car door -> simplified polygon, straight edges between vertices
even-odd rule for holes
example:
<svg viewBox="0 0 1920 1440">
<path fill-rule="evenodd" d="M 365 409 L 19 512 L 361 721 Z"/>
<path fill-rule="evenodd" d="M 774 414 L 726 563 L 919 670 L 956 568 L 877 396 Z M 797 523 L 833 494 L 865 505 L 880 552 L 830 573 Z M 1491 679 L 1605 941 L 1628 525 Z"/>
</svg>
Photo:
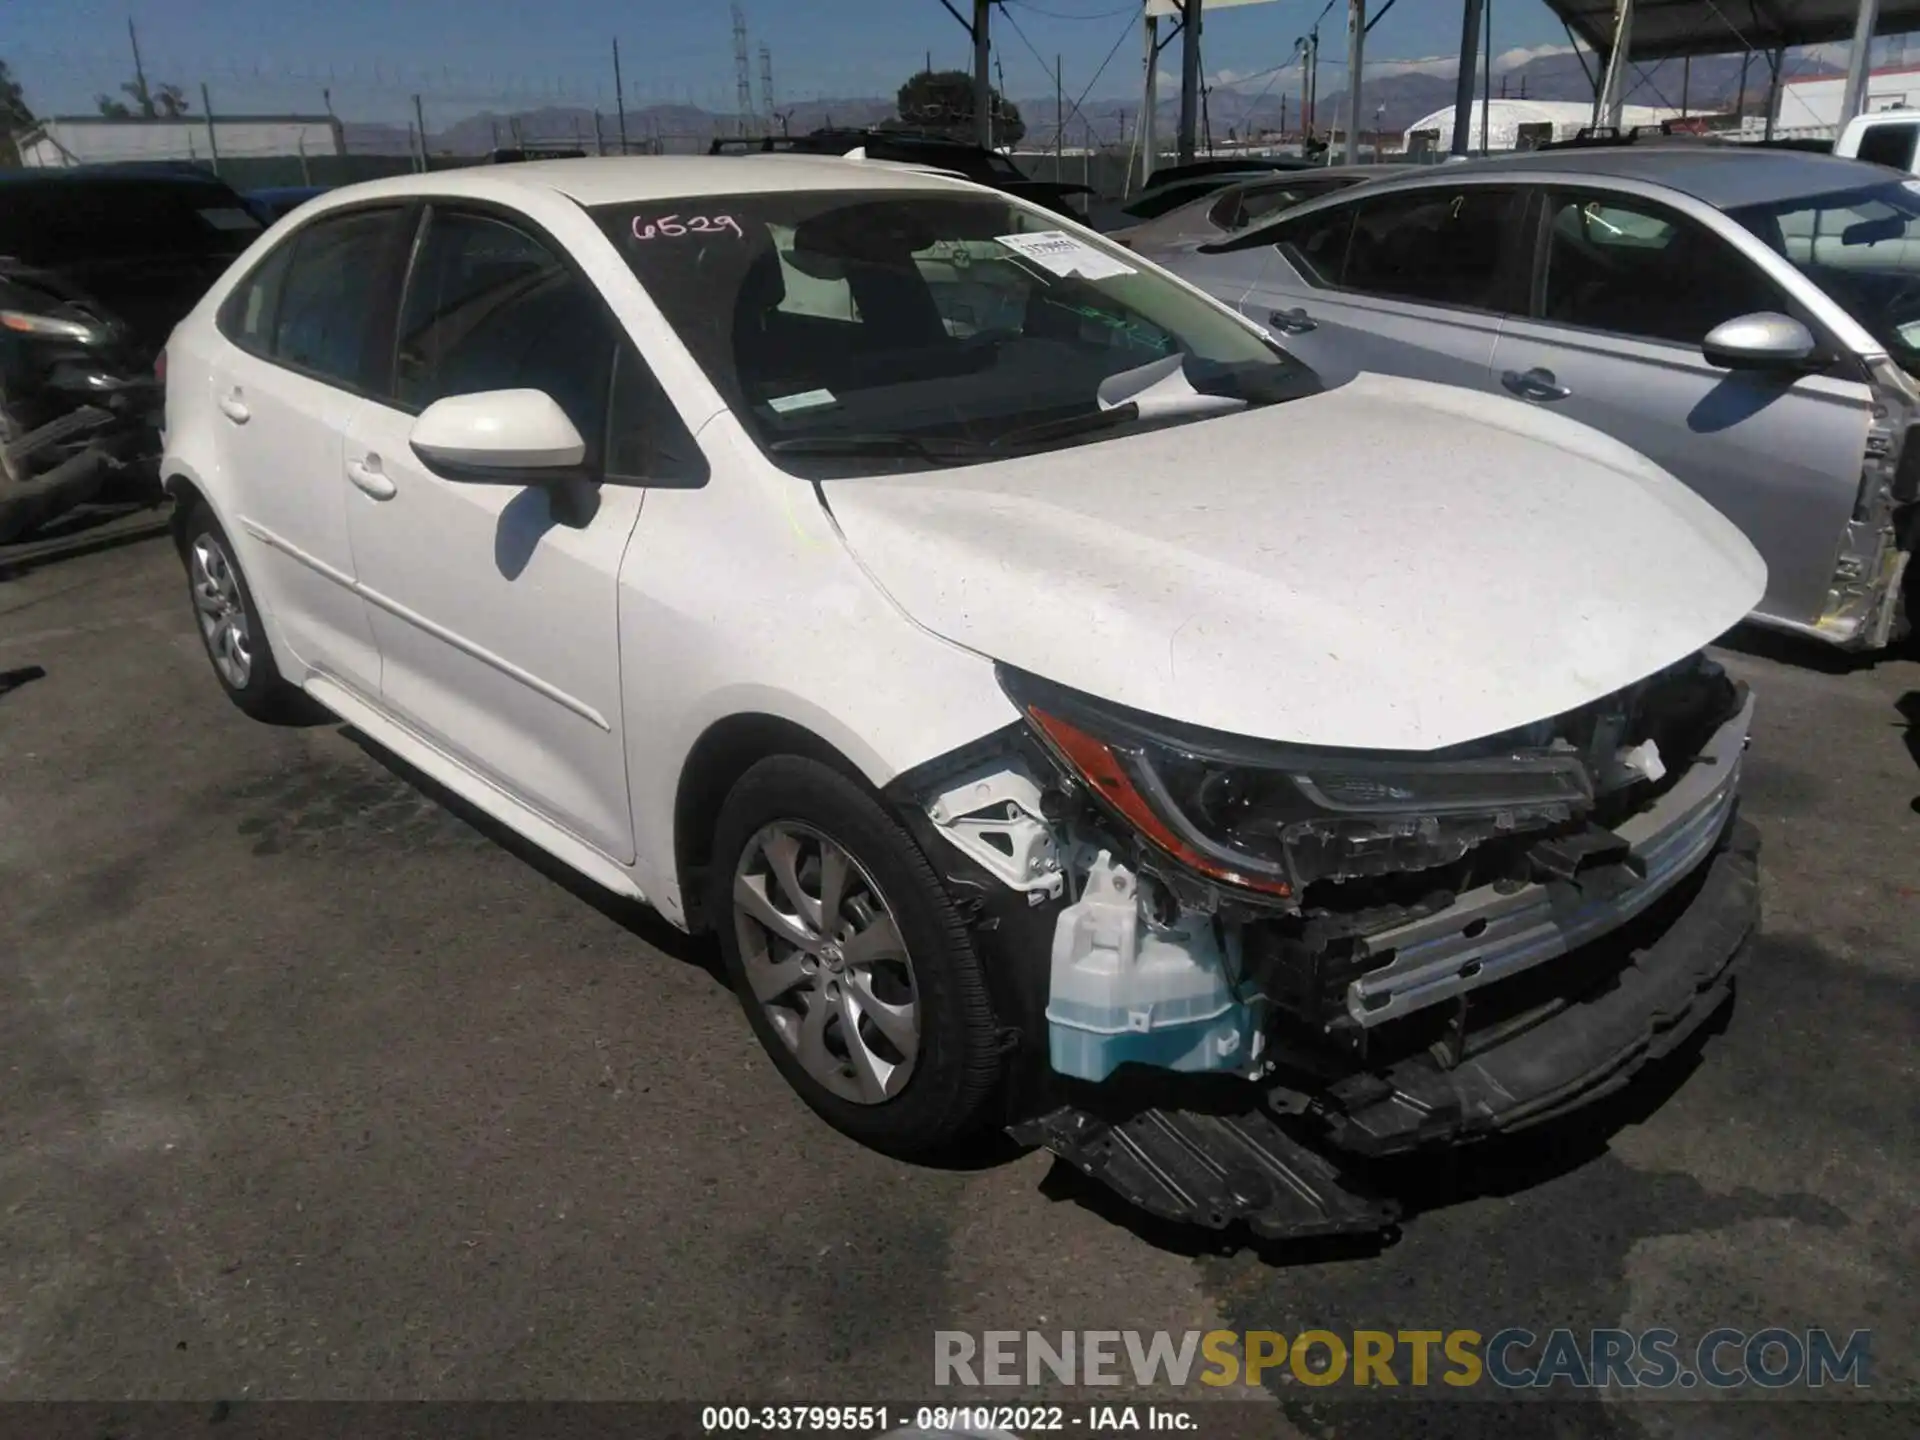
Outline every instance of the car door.
<svg viewBox="0 0 1920 1440">
<path fill-rule="evenodd" d="M 1768 563 L 1769 582 L 1761 613 L 1811 624 L 1826 607 L 1837 551 L 1856 498 L 1873 403 L 1866 381 L 1843 354 L 1817 374 L 1785 375 L 1720 369 L 1706 362 L 1700 344 L 1710 329 L 1726 320 L 1761 310 L 1792 314 L 1820 333 L 1818 324 L 1734 244 L 1700 221 L 1648 198 L 1598 189 L 1549 190 L 1541 207 L 1530 316 L 1509 320 L 1496 347 L 1494 369 L 1512 394 L 1603 430 L 1646 455 L 1703 496 L 1744 531 Z"/>
<path fill-rule="evenodd" d="M 1491 387 L 1493 349 L 1505 314 L 1525 306 L 1525 283 L 1515 264 L 1525 249 L 1522 190 L 1507 185 L 1429 185 L 1358 198 L 1281 221 L 1261 233 L 1272 237 L 1261 274 L 1238 305 L 1250 319 L 1269 328 L 1284 346 L 1330 379 L 1359 369 L 1484 389 Z"/>
<path fill-rule="evenodd" d="M 404 236 L 400 206 L 381 206 L 324 215 L 278 244 L 232 292 L 216 320 L 224 339 L 208 371 L 218 416 L 217 462 L 231 475 L 229 529 L 260 599 L 294 660 L 369 696 L 379 692 L 379 658 L 362 601 L 355 589 L 355 566 L 348 529 L 348 489 L 341 468 L 344 429 L 367 386 L 376 312 Z"/>
<path fill-rule="evenodd" d="M 415 417 L 446 396 L 522 387 L 543 390 L 561 405 L 589 444 L 588 466 L 605 465 L 609 396 L 621 330 L 595 287 L 568 261 L 561 246 L 516 215 L 452 204 L 432 206 L 424 219 L 399 307 L 391 394 L 361 406 L 349 427 L 343 460 L 350 481 L 349 528 L 359 579 L 382 660 L 381 700 L 388 713 L 531 809 L 617 862 L 631 862 L 634 848 L 620 717 L 616 576 L 645 492 L 635 485 L 600 483 L 584 512 L 572 512 L 541 486 L 449 480 L 425 467 L 408 445 Z"/>
</svg>

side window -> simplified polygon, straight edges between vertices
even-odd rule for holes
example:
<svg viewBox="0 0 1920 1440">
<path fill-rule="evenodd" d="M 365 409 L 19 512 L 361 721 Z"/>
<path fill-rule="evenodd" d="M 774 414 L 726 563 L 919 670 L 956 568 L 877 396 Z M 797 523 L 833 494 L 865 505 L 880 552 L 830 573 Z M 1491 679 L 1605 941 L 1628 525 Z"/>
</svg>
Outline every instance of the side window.
<svg viewBox="0 0 1920 1440">
<path fill-rule="evenodd" d="M 704 455 L 659 382 L 631 342 L 623 339 L 614 353 L 604 471 L 608 480 L 657 485 L 696 486 L 705 483 L 710 471 Z"/>
<path fill-rule="evenodd" d="M 1912 169 L 1916 136 L 1920 134 L 1920 123 L 1887 123 L 1870 126 L 1864 130 L 1858 148 L 1858 159 L 1888 166 L 1906 172 Z"/>
<path fill-rule="evenodd" d="M 373 325 L 380 271 L 401 216 L 399 210 L 380 210 L 322 219 L 301 229 L 291 242 L 292 254 L 272 316 L 271 357 L 278 361 L 356 388 L 366 388 L 370 376 L 367 341 Z"/>
<path fill-rule="evenodd" d="M 1522 192 L 1483 186 L 1428 188 L 1382 196 L 1360 203 L 1341 287 L 1345 289 L 1418 302 L 1498 312 L 1521 293 L 1512 286 Z"/>
<path fill-rule="evenodd" d="M 1543 319 L 1569 325 L 1694 346 L 1723 321 L 1760 310 L 1788 311 L 1790 303 L 1766 277 L 1728 243 L 1691 219 L 1631 197 L 1558 194 L 1549 196 L 1545 232 L 1546 262 L 1541 309 Z"/>
<path fill-rule="evenodd" d="M 1357 206 L 1342 205 L 1294 220 L 1283 222 L 1274 228 L 1275 244 L 1281 253 L 1309 283 L 1337 288 L 1342 282 Z"/>
<path fill-rule="evenodd" d="M 270 358 L 275 317 L 281 292 L 297 241 L 290 240 L 280 244 L 237 285 L 223 304 L 217 318 L 217 325 L 226 338 L 242 349 L 264 358 Z"/>
<path fill-rule="evenodd" d="M 445 396 L 509 388 L 535 388 L 547 392 L 573 420 L 596 460 L 605 431 L 613 351 L 621 332 L 601 296 L 541 241 L 520 227 L 490 215 L 438 209 L 432 213 L 407 280 L 396 339 L 395 396 L 401 407 L 418 410 Z"/>
</svg>

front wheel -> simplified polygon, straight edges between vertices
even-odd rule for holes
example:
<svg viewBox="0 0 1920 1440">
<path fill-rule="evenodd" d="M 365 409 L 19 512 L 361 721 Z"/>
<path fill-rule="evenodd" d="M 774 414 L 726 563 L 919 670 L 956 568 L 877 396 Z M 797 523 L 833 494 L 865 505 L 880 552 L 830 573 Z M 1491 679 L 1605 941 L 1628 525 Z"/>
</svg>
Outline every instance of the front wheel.
<svg viewBox="0 0 1920 1440">
<path fill-rule="evenodd" d="M 754 765 L 729 794 L 718 822 L 711 902 L 731 983 L 768 1055 L 800 1096 L 835 1127 L 872 1148 L 900 1155 L 928 1155 L 954 1146 L 979 1128 L 1003 1068 L 982 969 L 964 925 L 924 854 L 870 792 L 831 767 L 800 757 L 776 757 Z"/>
</svg>

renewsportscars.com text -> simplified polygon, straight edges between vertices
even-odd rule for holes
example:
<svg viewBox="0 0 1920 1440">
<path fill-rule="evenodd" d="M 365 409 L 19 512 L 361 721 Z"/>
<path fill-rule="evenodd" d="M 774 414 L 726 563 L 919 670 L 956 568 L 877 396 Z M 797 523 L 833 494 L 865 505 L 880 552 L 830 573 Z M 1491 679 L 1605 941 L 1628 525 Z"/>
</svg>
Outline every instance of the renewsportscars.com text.
<svg viewBox="0 0 1920 1440">
<path fill-rule="evenodd" d="M 1046 1383 L 1086 1386 L 1261 1386 L 1286 1377 L 1308 1386 L 1566 1388 L 1692 1389 L 1870 1387 L 1872 1331 L 1855 1329 L 1842 1337 L 1822 1329 L 1713 1329 L 1690 1341 L 1664 1327 L 1644 1330 L 1507 1327 L 1484 1335 L 1478 1330 L 1305 1330 L 1291 1337 L 1276 1331 L 1143 1332 L 1135 1331 L 935 1331 L 934 1382 L 937 1386 L 1034 1386 Z"/>
</svg>

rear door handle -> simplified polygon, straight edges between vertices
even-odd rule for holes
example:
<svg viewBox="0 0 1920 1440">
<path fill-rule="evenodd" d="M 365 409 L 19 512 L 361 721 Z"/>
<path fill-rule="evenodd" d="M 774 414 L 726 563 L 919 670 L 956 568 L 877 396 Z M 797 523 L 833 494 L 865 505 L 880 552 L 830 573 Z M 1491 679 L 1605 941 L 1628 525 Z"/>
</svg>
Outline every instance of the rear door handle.
<svg viewBox="0 0 1920 1440">
<path fill-rule="evenodd" d="M 222 413 L 232 422 L 238 424 L 245 424 L 250 419 L 250 410 L 241 397 L 241 393 L 237 388 L 218 399 L 217 404 Z"/>
<path fill-rule="evenodd" d="M 1552 371 L 1543 367 L 1533 367 L 1524 372 L 1504 371 L 1501 377 L 1502 385 L 1512 393 L 1523 398 L 1541 401 L 1556 401 L 1566 398 L 1572 393 L 1570 388 L 1560 385 Z"/>
<path fill-rule="evenodd" d="M 345 467 L 349 478 L 356 487 L 371 497 L 380 500 L 391 499 L 398 491 L 392 479 L 386 476 L 381 468 L 377 455 L 370 455 L 363 459 L 348 459 Z"/>
<path fill-rule="evenodd" d="M 1317 328 L 1317 322 L 1302 308 L 1296 307 L 1286 311 L 1269 311 L 1268 322 L 1274 328 L 1290 334 L 1300 334 L 1310 332 Z"/>
</svg>

